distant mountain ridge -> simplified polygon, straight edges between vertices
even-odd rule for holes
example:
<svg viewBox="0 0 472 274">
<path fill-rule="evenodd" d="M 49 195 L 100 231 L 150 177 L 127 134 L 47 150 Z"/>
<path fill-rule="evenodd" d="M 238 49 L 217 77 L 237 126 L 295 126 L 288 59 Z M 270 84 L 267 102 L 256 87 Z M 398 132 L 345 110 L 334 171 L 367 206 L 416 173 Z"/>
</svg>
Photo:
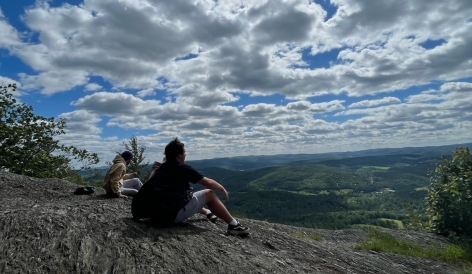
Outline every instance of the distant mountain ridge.
<svg viewBox="0 0 472 274">
<path fill-rule="evenodd" d="M 195 168 L 217 167 L 221 167 L 234 170 L 247 170 L 287 164 L 294 165 L 303 165 L 325 161 L 341 159 L 353 157 L 374 156 L 405 154 L 412 154 L 417 155 L 438 157 L 438 155 L 450 155 L 454 148 L 459 146 L 472 147 L 472 143 L 459 144 L 440 146 L 412 147 L 396 148 L 384 148 L 344 152 L 338 152 L 314 154 L 291 154 L 243 156 L 224 158 L 220 158 L 201 160 L 187 161 L 187 163 Z"/>
<path fill-rule="evenodd" d="M 303 165 L 324 162 L 324 161 L 367 156 L 380 156 L 402 154 L 410 154 L 435 157 L 439 159 L 438 156 L 442 155 L 447 156 L 458 146 L 472 147 L 472 143 L 467 143 L 463 144 L 458 144 L 439 146 L 411 147 L 397 148 L 381 148 L 357 151 L 339 152 L 312 154 L 289 154 L 267 155 L 259 155 L 243 156 L 196 160 L 186 161 L 186 163 L 197 169 L 213 167 L 218 167 L 233 170 L 251 170 L 268 167 L 283 165 Z M 95 167 L 98 170 L 107 170 L 108 166 Z M 151 163 L 155 160 L 147 157 Z M 147 165 L 150 168 L 152 164 Z"/>
</svg>

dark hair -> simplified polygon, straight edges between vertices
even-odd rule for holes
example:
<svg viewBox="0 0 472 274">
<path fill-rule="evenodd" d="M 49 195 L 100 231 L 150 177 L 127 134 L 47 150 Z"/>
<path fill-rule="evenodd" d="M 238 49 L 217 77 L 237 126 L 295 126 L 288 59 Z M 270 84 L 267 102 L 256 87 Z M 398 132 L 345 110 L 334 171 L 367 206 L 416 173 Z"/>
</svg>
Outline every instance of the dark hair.
<svg viewBox="0 0 472 274">
<path fill-rule="evenodd" d="M 126 160 L 130 160 L 134 158 L 132 157 L 134 157 L 132 152 L 130 151 L 124 151 L 121 155 L 122 158 L 126 161 Z"/>
<path fill-rule="evenodd" d="M 184 143 L 180 142 L 180 140 L 176 137 L 166 145 L 164 155 L 165 153 L 165 157 L 164 160 L 175 160 L 179 154 L 185 153 L 184 152 Z"/>
</svg>

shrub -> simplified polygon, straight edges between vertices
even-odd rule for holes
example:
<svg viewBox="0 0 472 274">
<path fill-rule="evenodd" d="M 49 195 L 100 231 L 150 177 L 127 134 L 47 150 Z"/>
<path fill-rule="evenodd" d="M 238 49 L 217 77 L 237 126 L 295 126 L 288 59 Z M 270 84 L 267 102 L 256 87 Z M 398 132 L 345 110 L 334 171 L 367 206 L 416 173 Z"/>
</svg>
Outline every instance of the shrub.
<svg viewBox="0 0 472 274">
<path fill-rule="evenodd" d="M 455 149 L 450 160 L 442 156 L 442 163 L 438 164 L 434 172 L 431 177 L 431 183 L 427 198 L 427 210 L 429 217 L 429 222 L 431 230 L 439 234 L 449 235 L 454 234 L 472 236 L 472 198 L 471 194 L 472 186 L 472 159 L 468 148 L 459 147 Z"/>
<path fill-rule="evenodd" d="M 65 179 L 79 183 L 83 182 L 83 178 L 71 164 L 80 165 L 79 169 L 86 170 L 90 168 L 90 166 L 99 162 L 97 154 L 91 154 L 84 150 L 77 149 L 73 146 L 69 146 L 61 145 L 55 137 L 65 133 L 66 123 L 64 119 L 56 120 L 53 118 L 48 118 L 34 114 L 32 107 L 23 103 L 19 104 L 13 96 L 13 92 L 17 89 L 15 84 L 10 84 L 7 86 L 0 86 L 0 169 L 6 171 L 17 174 L 43 178 L 58 178 Z"/>
</svg>

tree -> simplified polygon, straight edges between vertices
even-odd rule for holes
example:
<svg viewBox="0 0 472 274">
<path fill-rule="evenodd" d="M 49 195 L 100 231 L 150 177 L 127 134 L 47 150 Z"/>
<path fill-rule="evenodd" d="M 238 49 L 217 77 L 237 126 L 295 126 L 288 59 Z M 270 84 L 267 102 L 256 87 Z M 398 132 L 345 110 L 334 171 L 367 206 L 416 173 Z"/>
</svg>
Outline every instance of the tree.
<svg viewBox="0 0 472 274">
<path fill-rule="evenodd" d="M 431 229 L 435 232 L 441 234 L 459 234 L 471 236 L 472 232 L 472 159 L 468 148 L 459 147 L 453 151 L 451 161 L 442 156 L 442 163 L 438 164 L 434 172 L 431 177 L 431 183 L 427 198 L 428 212 Z"/>
<path fill-rule="evenodd" d="M 13 96 L 13 93 L 16 89 L 16 84 L 10 84 L 7 86 L 0 86 L 0 169 L 5 170 L 12 173 L 41 178 L 55 178 L 68 179 L 77 182 L 83 182 L 83 178 L 71 164 L 80 165 L 79 170 L 88 170 L 90 166 L 99 162 L 97 154 L 91 154 L 84 150 L 80 150 L 73 146 L 69 146 L 61 145 L 55 137 L 65 133 L 66 122 L 63 118 L 57 121 L 53 118 L 48 118 L 34 114 L 33 107 L 23 103 L 19 104 Z"/>
<path fill-rule="evenodd" d="M 127 143 L 123 142 L 125 149 L 132 152 L 134 156 L 129 165 L 128 164 L 129 173 L 137 172 L 137 177 L 143 182 L 145 182 L 149 176 L 151 172 L 150 167 L 148 169 L 149 161 L 145 162 L 144 152 L 147 148 L 143 146 L 139 146 L 138 142 L 137 137 L 133 135 L 131 139 Z"/>
</svg>

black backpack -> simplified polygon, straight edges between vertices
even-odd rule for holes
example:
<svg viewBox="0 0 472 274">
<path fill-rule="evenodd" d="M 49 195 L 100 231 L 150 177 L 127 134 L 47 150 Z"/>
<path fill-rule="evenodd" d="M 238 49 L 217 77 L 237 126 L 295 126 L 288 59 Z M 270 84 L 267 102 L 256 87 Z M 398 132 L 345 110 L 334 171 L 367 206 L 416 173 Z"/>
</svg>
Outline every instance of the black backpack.
<svg viewBox="0 0 472 274">
<path fill-rule="evenodd" d="M 95 191 L 95 187 L 92 187 L 89 186 L 85 187 L 77 187 L 77 188 L 73 194 L 76 195 L 90 195 L 94 193 Z"/>
<path fill-rule="evenodd" d="M 137 220 L 150 218 L 157 226 L 167 226 L 172 224 L 178 212 L 183 206 L 189 202 L 192 196 L 186 193 L 184 198 L 181 193 L 169 191 L 162 188 L 168 183 L 175 183 L 175 178 L 161 172 L 156 172 L 153 177 L 146 181 L 138 192 L 133 198 L 131 206 L 131 211 L 134 220 Z M 162 183 L 164 179 L 166 183 Z"/>
</svg>

